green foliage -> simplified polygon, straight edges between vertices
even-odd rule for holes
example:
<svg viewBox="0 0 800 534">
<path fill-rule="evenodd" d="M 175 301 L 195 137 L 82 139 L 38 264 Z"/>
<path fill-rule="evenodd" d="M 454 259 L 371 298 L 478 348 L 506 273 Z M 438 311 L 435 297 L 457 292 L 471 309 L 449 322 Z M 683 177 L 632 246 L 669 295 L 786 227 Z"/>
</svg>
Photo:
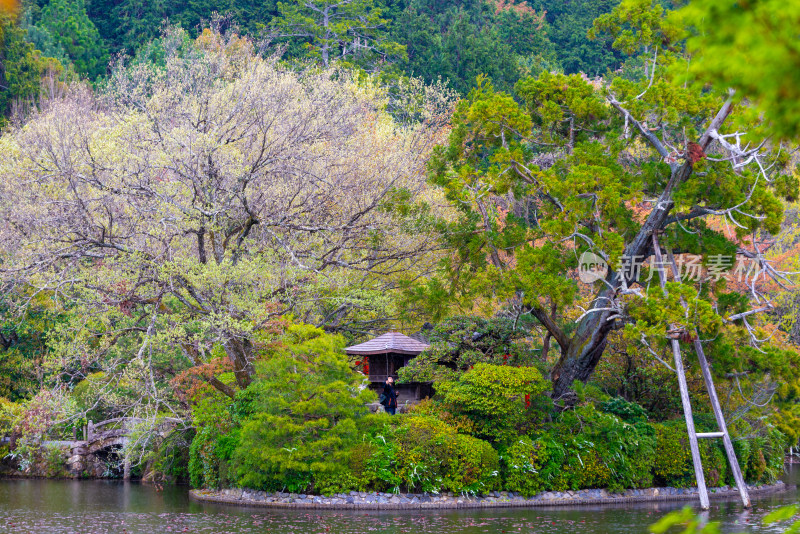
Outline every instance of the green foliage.
<svg viewBox="0 0 800 534">
<path fill-rule="evenodd" d="M 484 363 L 477 363 L 473 368 L 463 374 L 456 380 L 437 383 L 436 390 L 443 404 L 450 413 L 467 418 L 474 423 L 473 433 L 476 437 L 498 443 L 504 443 L 512 441 L 531 427 L 533 415 L 529 409 L 530 399 L 539 396 L 548 388 L 549 384 L 535 367 L 514 367 Z"/>
<path fill-rule="evenodd" d="M 594 21 L 593 26 L 589 33 L 590 37 L 594 38 L 602 34 L 612 35 L 615 39 L 612 46 L 626 54 L 632 56 L 643 50 L 649 50 L 655 47 L 670 46 L 680 38 L 681 32 L 680 21 L 670 12 L 666 17 L 664 6 L 657 0 L 622 0 L 612 11 L 599 17 Z"/>
<path fill-rule="evenodd" d="M 779 0 L 761 0 L 753 2 L 717 2 L 713 0 L 693 0 L 679 11 L 688 31 L 687 50 L 692 53 L 691 72 L 705 81 L 720 86 L 728 86 L 738 91 L 737 98 L 755 101 L 757 111 L 763 114 L 778 137 L 798 138 L 800 132 L 800 57 L 797 53 L 797 40 L 796 29 L 800 22 L 800 5 L 793 2 L 786 3 Z"/>
<path fill-rule="evenodd" d="M 356 422 L 365 412 L 364 404 L 374 399 L 374 393 L 363 387 L 363 375 L 354 371 L 343 353 L 344 341 L 340 336 L 331 336 L 312 326 L 294 325 L 287 329 L 282 347 L 267 355 L 257 366 L 257 379 L 248 389 L 252 398 L 253 413 L 242 422 L 240 441 L 233 454 L 237 482 L 242 485 L 261 489 L 303 491 L 310 489 L 317 477 L 334 478 L 345 469 L 347 450 L 357 439 Z"/>
<path fill-rule="evenodd" d="M 721 532 L 720 523 L 715 521 L 709 522 L 687 506 L 679 511 L 671 512 L 649 527 L 649 532 L 656 534 L 664 534 L 671 532 L 678 534 L 717 534 Z M 766 526 L 775 525 L 769 530 L 777 532 L 777 527 L 776 523 L 787 522 L 795 517 L 798 511 L 798 505 L 789 505 L 774 510 L 766 515 L 761 521 Z M 794 522 L 782 525 L 781 533 L 786 534 L 797 534 L 800 530 L 800 521 L 794 519 Z M 683 528 L 679 533 L 675 528 Z"/>
<path fill-rule="evenodd" d="M 509 491 L 518 492 L 527 497 L 532 496 L 545 489 L 545 481 L 540 473 L 547 461 L 548 448 L 542 440 L 533 441 L 525 435 L 507 447 L 501 456 L 503 471 L 503 488 Z"/>
<path fill-rule="evenodd" d="M 234 481 L 228 472 L 228 462 L 230 458 L 228 451 L 221 446 L 221 442 L 229 442 L 232 436 L 238 435 L 233 430 L 233 423 L 229 409 L 231 400 L 218 395 L 201 399 L 192 408 L 193 421 L 196 433 L 192 440 L 189 452 L 188 473 L 191 485 L 195 487 L 218 487 Z"/>
<path fill-rule="evenodd" d="M 561 470 L 552 466 L 546 470 L 555 488 L 574 489 L 589 487 L 606 487 L 612 490 L 647 487 L 653 484 L 652 468 L 657 448 L 652 426 L 641 422 L 629 424 L 610 414 L 598 412 L 591 404 L 577 410 L 563 414 L 554 429 L 550 431 L 549 441 L 562 444 L 564 455 L 552 455 L 553 459 L 561 459 Z"/>
<path fill-rule="evenodd" d="M 4 125 L 12 103 L 17 100 L 34 100 L 39 96 L 41 89 L 41 82 L 44 75 L 49 71 L 57 71 L 60 67 L 56 61 L 46 58 L 27 41 L 25 30 L 19 27 L 17 17 L 0 10 L 0 88 L 0 128 Z"/>
<path fill-rule="evenodd" d="M 54 478 L 64 477 L 68 475 L 66 468 L 66 459 L 70 452 L 67 446 L 52 444 L 48 444 L 43 447 L 41 454 L 41 460 L 42 467 L 40 471 L 45 477 Z"/>
<path fill-rule="evenodd" d="M 152 39 L 159 37 L 161 22 L 166 19 L 179 24 L 196 36 L 210 23 L 222 29 L 236 27 L 245 35 L 256 37 L 266 32 L 286 45 L 286 55 L 293 59 L 313 58 L 326 64 L 335 61 L 371 70 L 382 70 L 390 83 L 399 76 L 421 77 L 427 84 L 442 80 L 461 93 L 466 94 L 480 75 L 490 75 L 499 87 L 509 90 L 522 75 L 559 67 L 555 49 L 548 39 L 550 28 L 543 16 L 545 9 L 533 10 L 524 3 L 487 2 L 483 0 L 464 2 L 432 2 L 428 0 L 415 0 L 407 2 L 356 0 L 339 3 L 322 1 L 312 4 L 270 1 L 258 2 L 251 0 L 191 0 L 180 3 L 169 0 L 90 0 L 87 4 L 88 15 L 112 53 L 138 51 Z M 32 27 L 37 46 L 54 50 L 53 54 L 60 58 L 59 45 L 46 27 Z M 585 10 L 576 8 L 586 26 L 589 15 Z M 581 39 L 586 42 L 584 29 Z"/>
<path fill-rule="evenodd" d="M 368 449 L 356 448 L 363 457 L 365 451 L 371 451 L 369 458 L 360 461 L 360 471 L 355 471 L 355 476 L 362 480 L 370 480 L 373 486 L 385 491 L 438 492 L 444 491 L 481 493 L 500 488 L 499 459 L 497 452 L 485 441 L 457 433 L 454 428 L 439 420 L 424 416 L 404 416 L 398 426 L 375 425 L 367 434 Z"/>
<path fill-rule="evenodd" d="M 0 437 L 6 436 L 10 435 L 17 422 L 18 417 L 20 416 L 21 406 L 4 398 L 0 397 Z"/>
<path fill-rule="evenodd" d="M 695 483 L 685 424 L 680 423 L 668 423 L 655 425 L 656 431 L 656 448 L 660 453 L 656 455 L 653 467 L 654 478 L 656 485 L 665 485 L 675 487 L 688 487 Z"/>
<path fill-rule="evenodd" d="M 408 55 L 406 71 L 409 75 L 421 77 L 429 83 L 441 78 L 462 95 L 468 93 L 479 76 L 488 75 L 499 88 L 510 89 L 522 74 L 520 64 L 528 60 L 535 70 L 552 55 L 552 48 L 546 36 L 547 29 L 537 14 L 529 10 L 502 10 L 484 1 L 456 2 L 433 2 L 429 0 L 415 0 L 408 3 L 404 10 L 396 14 L 391 35 L 399 42 L 405 44 Z"/>
<path fill-rule="evenodd" d="M 620 0 L 581 0 L 566 2 L 558 0 L 529 0 L 529 5 L 541 13 L 546 13 L 549 40 L 553 43 L 558 61 L 566 73 L 570 74 L 582 72 L 590 76 L 600 76 L 618 68 L 622 60 L 622 56 L 611 47 L 612 39 L 604 36 L 589 40 L 586 35 L 596 18 L 609 12 L 618 4 Z"/>
<path fill-rule="evenodd" d="M 546 490 L 566 491 L 587 488 L 607 488 L 613 491 L 651 486 L 653 482 L 652 468 L 656 453 L 656 442 L 653 429 L 650 425 L 640 422 L 629 424 L 612 415 L 596 411 L 593 406 L 588 405 L 569 413 L 564 413 L 547 430 L 529 438 L 522 436 L 502 450 L 502 458 L 504 488 L 530 495 Z"/>
<path fill-rule="evenodd" d="M 657 534 L 664 534 L 670 532 L 675 532 L 674 527 L 684 527 L 683 534 L 720 534 L 720 526 L 718 522 L 708 522 L 703 518 L 697 516 L 693 510 L 688 506 L 679 511 L 671 512 L 649 527 L 649 532 Z"/>
<path fill-rule="evenodd" d="M 648 418 L 646 410 L 638 404 L 634 402 L 629 402 L 620 397 L 616 397 L 603 402 L 599 405 L 599 409 L 603 412 L 614 415 L 626 423 L 631 424 L 646 422 Z"/>
<path fill-rule="evenodd" d="M 49 33 L 57 49 L 62 51 L 59 55 L 68 57 L 75 67 L 76 72 L 93 80 L 105 74 L 109 63 L 109 54 L 94 24 L 88 17 L 84 0 L 50 0 L 41 13 L 41 18 L 36 25 Z"/>
<path fill-rule="evenodd" d="M 656 456 L 653 469 L 656 484 L 677 487 L 689 487 L 695 485 L 694 470 L 689 449 L 685 423 L 681 421 L 673 421 L 656 425 L 656 447 L 660 454 Z M 783 471 L 784 453 L 787 438 L 775 428 L 768 428 L 764 435 L 751 437 L 738 437 L 733 433 L 734 450 L 746 481 L 751 484 L 762 483 L 772 483 L 780 477 Z M 711 487 L 734 483 L 722 444 L 717 440 L 701 440 L 700 445 L 701 460 L 707 482 Z M 698 431 L 715 431 L 716 427 L 712 417 L 708 416 L 705 424 L 702 414 L 695 414 L 695 421 Z"/>
<path fill-rule="evenodd" d="M 373 0 L 347 0 L 338 2 L 330 0 L 311 0 L 306 2 L 290 1 L 277 3 L 279 15 L 271 21 L 271 26 L 279 37 L 303 39 L 309 56 L 318 60 L 326 67 L 335 60 L 357 64 L 373 71 L 377 64 L 392 59 L 405 57 L 405 50 L 403 46 L 387 39 L 385 30 L 390 20 L 382 18 L 381 10 L 375 7 Z"/>
<path fill-rule="evenodd" d="M 399 370 L 400 381 L 438 381 L 455 378 L 475 364 L 482 363 L 517 366 L 535 364 L 538 359 L 535 354 L 525 342 L 526 329 L 509 319 L 496 317 L 489 319 L 473 316 L 455 316 L 442 321 L 426 334 L 430 347 Z"/>
<path fill-rule="evenodd" d="M 174 21 L 179 17 L 187 28 L 194 28 L 200 21 L 199 17 L 193 20 L 186 20 L 186 15 L 193 12 L 197 2 L 178 3 L 162 0 L 87 0 L 86 10 L 88 15 L 111 54 L 124 53 L 132 54 L 149 41 L 160 36 L 163 21 L 168 18 Z M 202 15 L 209 21 L 211 17 L 211 9 Z M 223 11 L 219 5 L 218 10 Z"/>
<path fill-rule="evenodd" d="M 151 480 L 173 483 L 192 483 L 189 471 L 189 464 L 191 460 L 191 445 L 195 435 L 195 431 L 191 430 L 186 432 L 173 431 L 160 442 L 155 450 L 148 452 L 148 475 Z M 193 467 L 195 472 L 194 477 L 195 487 L 205 485 L 200 481 L 206 478 L 202 474 L 203 469 L 198 469 L 199 465 L 196 459 Z"/>
</svg>

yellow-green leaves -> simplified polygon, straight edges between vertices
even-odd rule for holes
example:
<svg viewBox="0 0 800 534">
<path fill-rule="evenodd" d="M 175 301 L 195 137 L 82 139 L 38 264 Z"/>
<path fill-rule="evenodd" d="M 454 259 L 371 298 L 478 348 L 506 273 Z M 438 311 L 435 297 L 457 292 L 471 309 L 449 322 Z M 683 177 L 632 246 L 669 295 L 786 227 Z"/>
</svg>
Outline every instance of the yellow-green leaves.
<svg viewBox="0 0 800 534">
<path fill-rule="evenodd" d="M 475 423 L 475 436 L 495 442 L 505 442 L 518 436 L 520 431 L 530 424 L 528 410 L 531 399 L 544 392 L 548 385 L 536 368 L 530 367 L 516 367 L 483 363 L 477 363 L 474 367 L 465 373 L 456 381 L 442 382 L 437 385 L 437 392 L 441 395 L 445 408 L 456 416 L 466 417 Z"/>
<path fill-rule="evenodd" d="M 800 3 L 777 0 L 763 0 L 744 2 L 718 2 L 714 0 L 694 0 L 678 11 L 687 23 L 688 32 L 687 49 L 693 56 L 689 67 L 694 75 L 719 89 L 730 87 L 737 90 L 737 98 L 751 102 L 771 125 L 771 129 L 778 137 L 797 140 L 800 133 L 800 46 L 796 29 L 800 23 Z"/>
<path fill-rule="evenodd" d="M 643 49 L 647 50 L 659 47 L 671 47 L 681 36 L 682 27 L 679 19 L 674 16 L 664 17 L 664 9 L 660 2 L 652 0 L 623 0 L 612 12 L 598 17 L 589 33 L 589 38 L 595 38 L 600 33 L 607 33 L 616 38 L 612 46 L 628 55 L 633 55 Z"/>
</svg>

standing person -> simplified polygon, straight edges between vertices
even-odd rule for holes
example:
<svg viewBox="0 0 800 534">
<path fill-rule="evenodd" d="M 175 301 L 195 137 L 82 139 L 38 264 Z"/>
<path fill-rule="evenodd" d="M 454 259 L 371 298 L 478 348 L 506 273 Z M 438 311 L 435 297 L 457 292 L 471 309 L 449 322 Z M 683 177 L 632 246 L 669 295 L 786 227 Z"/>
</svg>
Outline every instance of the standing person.
<svg viewBox="0 0 800 534">
<path fill-rule="evenodd" d="M 384 389 L 381 398 L 381 404 L 385 407 L 385 411 L 391 415 L 395 415 L 397 406 L 397 395 L 394 386 L 394 379 L 389 375 L 384 385 Z"/>
</svg>

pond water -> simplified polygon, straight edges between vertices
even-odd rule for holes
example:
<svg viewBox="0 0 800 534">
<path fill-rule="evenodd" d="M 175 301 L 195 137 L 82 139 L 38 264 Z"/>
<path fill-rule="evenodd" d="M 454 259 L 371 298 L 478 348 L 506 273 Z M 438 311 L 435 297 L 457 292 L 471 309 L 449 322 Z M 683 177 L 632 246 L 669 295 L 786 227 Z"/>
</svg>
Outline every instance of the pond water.
<svg viewBox="0 0 800 534">
<path fill-rule="evenodd" d="M 165 487 L 161 492 L 147 485 L 109 481 L 23 480 L 0 480 L 0 532 L 17 533 L 215 533 L 321 533 L 359 534 L 369 532 L 397 534 L 459 533 L 472 534 L 528 533 L 557 534 L 588 533 L 644 533 L 650 525 L 667 512 L 682 507 L 687 503 L 654 503 L 620 506 L 450 511 L 377 512 L 272 510 L 205 504 L 190 500 L 186 487 Z M 798 492 L 757 497 L 751 510 L 745 510 L 734 500 L 712 502 L 711 519 L 723 521 L 726 532 L 766 533 L 777 531 L 760 526 L 761 518 L 776 507 L 798 502 Z M 792 484 L 800 483 L 800 465 L 787 472 L 786 482 Z"/>
</svg>

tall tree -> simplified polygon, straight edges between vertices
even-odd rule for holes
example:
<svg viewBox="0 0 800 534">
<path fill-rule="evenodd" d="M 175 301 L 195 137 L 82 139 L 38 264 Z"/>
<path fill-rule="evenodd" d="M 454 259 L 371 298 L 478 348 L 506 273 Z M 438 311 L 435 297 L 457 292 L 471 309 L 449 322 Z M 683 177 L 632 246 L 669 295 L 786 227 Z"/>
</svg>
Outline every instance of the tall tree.
<svg viewBox="0 0 800 534">
<path fill-rule="evenodd" d="M 18 15 L 0 11 L 0 126 L 4 125 L 14 101 L 35 99 L 41 93 L 42 78 L 49 72 L 57 72 L 60 67 L 57 61 L 43 57 L 26 38 L 26 31 L 18 26 Z"/>
<path fill-rule="evenodd" d="M 139 48 L 160 35 L 163 22 L 175 14 L 175 3 L 167 0 L 87 0 L 86 10 L 88 15 L 112 55 L 121 52 L 133 55 Z"/>
<path fill-rule="evenodd" d="M 587 39 L 587 33 L 592 27 L 593 21 L 600 16 L 609 13 L 619 4 L 619 0 L 529 0 L 530 5 L 539 12 L 544 13 L 549 27 L 549 38 L 555 46 L 556 55 L 561 66 L 567 74 L 582 72 L 590 76 L 604 76 L 607 71 L 619 68 L 624 56 L 612 47 L 613 39 L 606 35 L 601 35 L 593 40 Z"/>
<path fill-rule="evenodd" d="M 52 0 L 42 9 L 41 18 L 37 24 L 49 32 L 55 41 L 65 52 L 74 65 L 77 73 L 94 79 L 106 73 L 109 60 L 109 55 L 97 29 L 87 15 L 85 4 L 83 0 Z"/>
<path fill-rule="evenodd" d="M 375 7 L 373 0 L 301 0 L 286 2 L 278 2 L 279 16 L 272 21 L 271 25 L 274 36 L 280 38 L 299 38 L 306 42 L 312 57 L 317 57 L 326 68 L 335 60 L 339 60 L 359 63 L 372 70 L 379 64 L 405 55 L 404 47 L 388 39 L 386 29 L 390 20 L 382 18 L 381 10 Z"/>
<path fill-rule="evenodd" d="M 682 29 L 650 0 L 627 0 L 611 14 L 598 20 L 597 29 L 611 32 L 617 46 L 630 52 L 649 51 L 648 75 L 637 81 L 616 78 L 606 90 L 577 76 L 545 74 L 518 82 L 516 91 L 524 106 L 484 81 L 457 108 L 449 143 L 437 151 L 432 166 L 433 178 L 463 215 L 448 227 L 455 253 L 446 280 L 428 282 L 428 296 L 448 294 L 465 298 L 463 305 L 473 307 L 481 295 L 501 300 L 514 314 L 529 313 L 542 325 L 544 347 L 554 342 L 560 353 L 551 375 L 555 399 L 565 396 L 575 380 L 587 381 L 604 352 L 609 332 L 633 322 L 637 339 L 655 336 L 664 347 L 666 326 L 672 322 L 690 330 L 695 326 L 712 338 L 733 312 L 713 302 L 736 300 L 721 287 L 699 280 L 700 288 L 672 287 L 673 300 L 668 302 L 649 292 L 635 267 L 653 256 L 653 235 L 666 234 L 662 241 L 676 250 L 701 254 L 706 265 L 714 254 L 735 260 L 736 251 L 759 262 L 764 273 L 779 276 L 762 253 L 759 243 L 779 230 L 783 210 L 778 196 L 796 194 L 797 183 L 789 178 L 783 147 L 758 140 L 748 149 L 737 132 L 747 128 L 758 134 L 760 125 L 746 109 L 734 109 L 727 89 L 710 92 L 671 77 L 687 64 L 674 45 Z M 757 349 L 757 337 L 746 337 L 740 352 L 720 345 L 720 359 L 761 366 L 768 361 L 759 354 L 791 356 L 780 347 Z M 607 275 L 593 283 L 593 296 L 576 279 L 575 270 L 584 251 L 608 265 Z M 713 230 L 713 222 L 735 226 L 736 233 L 725 235 Z M 677 294 L 689 301 L 691 311 L 689 318 L 677 304 Z M 733 325 L 730 339 L 742 339 L 742 332 Z M 762 297 L 754 288 L 751 296 L 756 306 Z M 736 131 L 725 134 L 729 122 Z M 794 183 L 788 192 L 781 184 Z"/>
<path fill-rule="evenodd" d="M 522 74 L 521 64 L 533 58 L 550 57 L 552 51 L 543 17 L 523 4 L 498 2 L 491 3 L 481 0 L 466 2 L 435 2 L 424 0 L 415 0 L 408 3 L 405 9 L 397 14 L 391 31 L 394 39 L 405 45 L 408 53 L 408 62 L 405 69 L 408 74 L 433 82 L 440 78 L 465 96 L 474 85 L 478 76 L 487 74 L 498 88 L 510 90 Z"/>
<path fill-rule="evenodd" d="M 67 98 L 54 101 L 23 129 L 12 131 L 1 139 L 0 166 L 8 176 L 2 187 L 3 276 L 6 281 L 51 290 L 80 310 L 62 330 L 55 351 L 60 366 L 116 372 L 137 361 L 145 373 L 158 353 L 182 351 L 185 358 L 198 365 L 222 357 L 227 359 L 241 388 L 250 382 L 260 334 L 276 316 L 291 312 L 328 326 L 383 302 L 396 277 L 409 272 L 424 273 L 430 266 L 421 255 L 435 243 L 425 210 L 416 205 L 425 189 L 424 168 L 426 154 L 439 137 L 442 107 L 420 98 L 418 122 L 399 124 L 384 113 L 385 100 L 341 73 L 323 71 L 299 76 L 258 55 L 248 40 L 207 31 L 193 44 L 182 31 L 170 30 L 161 45 L 166 52 L 163 66 L 141 61 L 115 71 L 105 93 L 96 96 L 76 86 Z M 232 386 L 212 381 L 217 388 L 231 396 Z M 118 355 L 112 363 L 102 361 L 111 353 Z"/>
</svg>

